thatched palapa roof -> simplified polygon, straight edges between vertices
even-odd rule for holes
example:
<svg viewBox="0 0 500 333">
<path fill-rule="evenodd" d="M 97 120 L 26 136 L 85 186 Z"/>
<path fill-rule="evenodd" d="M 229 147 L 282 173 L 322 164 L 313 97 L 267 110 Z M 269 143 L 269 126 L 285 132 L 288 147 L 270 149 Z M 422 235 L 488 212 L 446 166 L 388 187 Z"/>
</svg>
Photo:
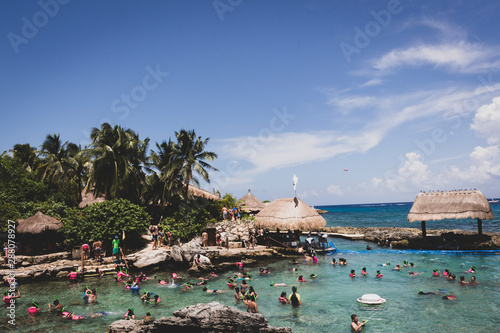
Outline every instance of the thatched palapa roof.
<svg viewBox="0 0 500 333">
<path fill-rule="evenodd" d="M 247 194 L 240 199 L 242 202 L 242 209 L 247 212 L 251 212 L 260 211 L 266 207 L 267 206 L 263 203 L 253 195 L 252 194 L 250 189 L 249 189 Z"/>
<path fill-rule="evenodd" d="M 77 207 L 84 208 L 91 205 L 95 203 L 105 202 L 106 201 L 103 195 L 95 197 L 92 189 L 88 192 L 84 189 L 82 192 L 82 200 Z M 220 200 L 218 195 L 202 189 L 196 187 L 192 185 L 189 185 L 188 189 L 190 193 L 196 196 L 204 197 L 209 199 L 216 200 Z"/>
<path fill-rule="evenodd" d="M 190 184 L 188 187 L 189 192 L 196 196 L 203 197 L 208 198 L 206 199 L 218 200 L 220 199 L 218 195 L 205 190 L 201 189 Z"/>
<path fill-rule="evenodd" d="M 326 221 L 315 209 L 309 206 L 301 200 L 295 197 L 295 198 L 276 199 L 256 215 L 256 225 L 264 227 L 277 227 L 282 229 L 301 230 L 313 230 L 327 226 L 326 225 Z"/>
<path fill-rule="evenodd" d="M 439 192 L 419 193 L 417 196 L 407 217 L 409 222 L 451 219 L 463 219 L 468 218 L 486 220 L 493 219 L 493 213 L 487 200 L 480 190 L 471 190 L 469 191 L 455 191 Z"/>
<path fill-rule="evenodd" d="M 64 226 L 62 222 L 52 217 L 43 214 L 42 212 L 38 211 L 36 214 L 19 223 L 16 229 L 18 233 L 24 233 L 39 234 L 45 231 L 50 230 L 58 230 Z"/>
</svg>

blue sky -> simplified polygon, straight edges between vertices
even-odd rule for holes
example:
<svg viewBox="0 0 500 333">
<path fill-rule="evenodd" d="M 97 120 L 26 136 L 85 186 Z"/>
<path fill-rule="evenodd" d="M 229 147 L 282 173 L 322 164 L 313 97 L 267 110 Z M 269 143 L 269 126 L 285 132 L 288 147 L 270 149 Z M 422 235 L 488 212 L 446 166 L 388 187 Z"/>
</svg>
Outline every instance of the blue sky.
<svg viewBox="0 0 500 333">
<path fill-rule="evenodd" d="M 500 197 L 500 30 L 498 1 L 260 1 L 238 0 L 197 1 L 77 1 L 59 0 L 19 1 L 7 0 L 0 2 L 1 57 L 0 108 L 2 114 L 0 151 L 10 150 L 15 143 L 28 143 L 39 147 L 47 134 L 59 133 L 62 139 L 87 145 L 91 128 L 107 122 L 135 130 L 142 138 L 150 137 L 152 144 L 166 140 L 181 128 L 194 129 L 199 136 L 211 138 L 207 148 L 220 156 L 213 164 L 221 171 L 212 174 L 212 184 L 201 184 L 207 190 L 214 188 L 241 197 L 250 189 L 261 201 L 293 196 L 292 178 L 295 173 L 298 179 L 297 195 L 311 205 L 380 202 L 412 201 L 420 190 L 479 189 L 488 197 Z"/>
</svg>

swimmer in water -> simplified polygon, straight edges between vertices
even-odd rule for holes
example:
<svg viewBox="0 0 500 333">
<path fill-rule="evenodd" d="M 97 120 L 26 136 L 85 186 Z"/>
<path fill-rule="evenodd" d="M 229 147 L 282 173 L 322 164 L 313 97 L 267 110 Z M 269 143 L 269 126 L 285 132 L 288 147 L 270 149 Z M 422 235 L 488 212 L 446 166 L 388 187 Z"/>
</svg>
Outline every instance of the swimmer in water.
<svg viewBox="0 0 500 333">
<path fill-rule="evenodd" d="M 150 300 L 150 298 L 151 294 L 148 292 L 146 293 L 145 291 L 144 294 L 140 297 L 141 301 L 146 302 Z"/>
<path fill-rule="evenodd" d="M 123 319 L 127 320 L 134 319 L 135 319 L 135 317 L 134 310 L 131 308 L 129 308 L 125 315 L 124 314 Z"/>
<path fill-rule="evenodd" d="M 469 285 L 475 286 L 476 284 L 477 286 L 478 281 L 477 283 L 475 276 L 471 276 L 471 280 L 469 281 Z"/>
<path fill-rule="evenodd" d="M 234 281 L 233 279 L 229 278 L 227 280 L 227 286 L 232 289 L 236 287 L 237 285 Z"/>
<path fill-rule="evenodd" d="M 53 311 L 58 313 L 62 313 L 63 308 L 64 308 L 62 304 L 60 304 L 59 300 L 56 298 L 53 303 L 55 304 L 53 305 L 49 303 L 48 306 L 50 311 Z"/>
<path fill-rule="evenodd" d="M 212 289 L 214 290 L 210 289 L 206 288 L 208 287 L 204 287 L 203 290 L 204 292 L 211 293 L 221 293 L 225 292 L 221 290 Z"/>
<path fill-rule="evenodd" d="M 259 270 L 259 274 L 263 275 L 267 274 L 271 274 L 270 273 L 269 269 L 265 268 L 260 268 Z"/>
<path fill-rule="evenodd" d="M 355 272 L 355 270 L 351 270 L 351 273 L 348 275 L 352 278 L 355 278 L 356 277 Z"/>
<path fill-rule="evenodd" d="M 292 293 L 289 297 L 288 299 L 291 304 L 295 307 L 297 307 L 301 306 L 301 303 L 300 296 L 297 292 L 297 288 L 298 287 L 294 286 L 292 288 Z"/>
<path fill-rule="evenodd" d="M 451 294 L 443 296 L 442 299 L 445 300 L 456 300 L 456 296 L 451 293 Z"/>
<path fill-rule="evenodd" d="M 455 281 L 456 277 L 456 275 L 454 274 L 450 274 L 447 276 L 447 280 L 451 281 Z"/>
<path fill-rule="evenodd" d="M 402 270 L 403 269 L 401 265 L 399 264 L 398 263 L 394 269 L 395 270 Z"/>
<path fill-rule="evenodd" d="M 367 276 L 368 275 L 366 267 L 363 267 L 361 271 L 361 275 L 363 276 Z"/>
<path fill-rule="evenodd" d="M 14 300 L 18 298 L 22 296 L 21 295 L 19 289 L 18 289 L 10 293 L 8 292 L 11 290 L 7 290 L 4 295 L 3 298 L 3 300 L 6 305 L 10 305 L 12 301 L 11 300 Z M 17 291 L 17 295 L 14 294 L 15 291 Z"/>
<path fill-rule="evenodd" d="M 28 308 L 28 313 L 30 316 L 34 316 L 39 313 L 39 312 L 43 310 L 39 307 L 38 302 L 32 302 L 32 306 Z"/>
<path fill-rule="evenodd" d="M 376 272 L 375 277 L 380 278 L 384 277 L 382 276 L 384 275 L 380 273 L 380 270 L 377 270 L 377 274 Z"/>
<path fill-rule="evenodd" d="M 311 274 L 310 277 L 312 279 L 314 279 L 318 276 L 315 274 Z"/>
<path fill-rule="evenodd" d="M 275 284 L 270 284 L 270 286 L 278 287 L 282 287 L 287 285 L 284 283 L 277 283 Z"/>
<path fill-rule="evenodd" d="M 241 290 L 237 287 L 236 286 L 235 291 L 234 297 L 236 301 L 238 301 L 243 300 L 244 296 L 240 291 Z"/>
<path fill-rule="evenodd" d="M 183 287 L 182 291 L 186 291 L 192 289 L 193 289 L 193 285 L 188 282 L 183 284 L 184 285 L 184 289 Z"/>
<path fill-rule="evenodd" d="M 289 300 L 287 298 L 286 292 L 282 292 L 279 298 L 279 302 L 282 304 L 288 304 L 289 302 Z"/>
<path fill-rule="evenodd" d="M 353 333 L 357 332 L 361 332 L 363 327 L 365 326 L 366 321 L 364 320 L 360 323 L 358 318 L 356 314 L 352 314 L 351 317 L 351 332 Z"/>
<path fill-rule="evenodd" d="M 334 258 L 333 257 L 331 264 L 332 265 L 336 265 L 337 263 L 336 259 Z"/>
<path fill-rule="evenodd" d="M 296 281 L 301 282 L 306 282 L 305 278 L 301 275 L 300 274 Z"/>
<path fill-rule="evenodd" d="M 462 285 L 467 285 L 467 281 L 466 283 L 465 278 L 464 276 L 460 276 L 460 279 L 459 284 Z"/>
<path fill-rule="evenodd" d="M 298 268 L 291 268 L 287 270 L 294 272 L 298 271 Z"/>
<path fill-rule="evenodd" d="M 254 313 L 258 313 L 257 305 L 256 302 L 252 301 L 250 296 L 248 295 L 246 295 L 243 300 L 243 301 L 246 306 L 246 308 L 247 312 Z"/>
</svg>

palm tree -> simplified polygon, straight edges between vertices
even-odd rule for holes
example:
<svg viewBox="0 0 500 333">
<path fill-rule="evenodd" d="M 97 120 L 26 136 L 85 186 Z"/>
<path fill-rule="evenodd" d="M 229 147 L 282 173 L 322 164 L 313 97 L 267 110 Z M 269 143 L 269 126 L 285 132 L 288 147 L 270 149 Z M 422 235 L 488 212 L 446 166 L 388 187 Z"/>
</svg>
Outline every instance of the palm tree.
<svg viewBox="0 0 500 333">
<path fill-rule="evenodd" d="M 90 171 L 89 178 L 87 184 L 87 191 L 93 186 L 95 195 L 99 195 L 103 194 L 107 200 L 115 198 L 125 198 L 138 203 L 145 181 L 145 175 L 143 169 L 146 165 L 146 155 L 149 138 L 147 138 L 143 141 L 139 140 L 139 135 L 130 129 L 125 129 L 117 125 L 113 127 L 107 123 L 103 123 L 100 128 L 93 128 L 91 132 L 91 138 L 92 142 L 89 150 L 90 154 L 94 159 Z"/>
<path fill-rule="evenodd" d="M 185 186 L 184 192 L 186 201 L 188 200 L 189 193 L 188 188 L 190 183 L 192 182 L 199 187 L 199 182 L 197 178 L 193 176 L 193 172 L 195 172 L 203 178 L 206 182 L 210 182 L 208 170 L 219 171 L 204 160 L 212 161 L 217 158 L 217 154 L 213 152 L 208 152 L 204 150 L 209 138 L 202 140 L 200 136 L 196 137 L 196 134 L 194 130 L 185 130 L 183 129 L 178 132 L 174 132 L 177 139 L 177 144 L 175 145 L 176 155 L 180 160 L 180 174 Z"/>
<path fill-rule="evenodd" d="M 55 134 L 51 135 L 49 134 L 41 146 L 40 154 L 45 157 L 41 163 L 40 168 L 43 172 L 42 179 L 48 179 L 50 184 L 56 176 L 60 176 L 62 178 L 66 177 L 67 167 L 65 163 L 68 156 L 74 152 L 77 146 L 75 144 L 66 142 L 63 143 L 60 139 L 60 134 Z"/>
<path fill-rule="evenodd" d="M 11 150 L 13 154 L 14 159 L 18 160 L 27 171 L 32 172 L 36 171 L 39 166 L 40 162 L 38 157 L 36 148 L 30 146 L 27 142 L 26 144 L 15 144 Z"/>
<path fill-rule="evenodd" d="M 68 156 L 66 160 L 66 164 L 68 168 L 67 175 L 75 180 L 77 185 L 77 202 L 82 202 L 82 193 L 83 187 L 86 182 L 87 174 L 87 169 L 90 164 L 90 154 L 88 150 L 84 149 L 82 151 L 81 146 L 74 145 L 70 148 L 68 152 Z"/>
</svg>

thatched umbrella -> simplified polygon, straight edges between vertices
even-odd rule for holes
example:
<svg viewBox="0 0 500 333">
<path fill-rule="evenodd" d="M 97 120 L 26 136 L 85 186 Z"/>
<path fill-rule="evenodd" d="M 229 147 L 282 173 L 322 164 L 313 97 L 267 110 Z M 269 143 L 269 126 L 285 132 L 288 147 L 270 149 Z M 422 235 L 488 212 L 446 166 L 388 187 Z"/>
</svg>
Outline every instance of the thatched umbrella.
<svg viewBox="0 0 500 333">
<path fill-rule="evenodd" d="M 253 195 L 251 194 L 251 190 L 249 189 L 247 194 L 239 200 L 243 201 L 242 202 L 242 209 L 247 212 L 258 212 L 265 208 L 267 206 L 263 203 Z"/>
<path fill-rule="evenodd" d="M 301 200 L 295 197 L 295 198 L 276 199 L 255 216 L 257 226 L 268 227 L 276 227 L 284 229 L 303 230 L 313 230 L 327 226 L 326 225 L 326 221 L 315 209 L 309 206 Z"/>
<path fill-rule="evenodd" d="M 62 222 L 52 217 L 43 214 L 42 212 L 38 211 L 36 214 L 19 223 L 16 229 L 18 233 L 23 234 L 21 233 L 32 234 L 40 234 L 44 232 L 49 230 L 56 231 L 64 226 Z"/>
<path fill-rule="evenodd" d="M 411 222 L 418 221 L 422 221 L 422 233 L 424 238 L 426 236 L 425 221 L 433 220 L 454 219 L 463 219 L 468 218 L 477 219 L 478 225 L 478 233 L 482 235 L 482 220 L 486 219 L 490 220 L 493 219 L 493 213 L 489 204 L 482 192 L 475 190 L 465 191 L 432 192 L 426 193 L 419 193 L 416 198 L 408 215 L 407 219 Z"/>
</svg>

